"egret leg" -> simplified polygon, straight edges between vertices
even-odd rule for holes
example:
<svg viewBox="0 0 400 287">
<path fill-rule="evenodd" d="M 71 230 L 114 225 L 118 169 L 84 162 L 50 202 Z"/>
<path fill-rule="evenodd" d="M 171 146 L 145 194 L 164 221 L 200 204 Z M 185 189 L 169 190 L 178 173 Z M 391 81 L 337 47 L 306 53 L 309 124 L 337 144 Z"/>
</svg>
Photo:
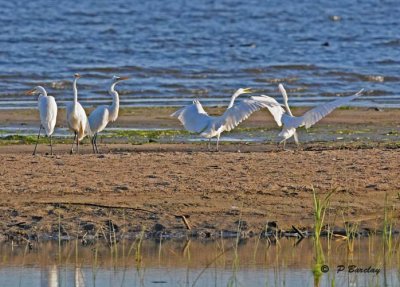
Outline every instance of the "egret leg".
<svg viewBox="0 0 400 287">
<path fill-rule="evenodd" d="M 40 135 L 42 127 L 42 125 L 40 125 L 39 132 L 38 133 L 37 140 L 33 153 L 34 156 L 36 153 L 36 151 Z"/>
<path fill-rule="evenodd" d="M 96 153 L 94 144 L 95 136 L 97 134 L 94 134 L 91 139 L 91 142 L 94 155 Z"/>
<path fill-rule="evenodd" d="M 217 139 L 216 151 L 218 152 L 219 150 L 219 140 L 220 136 L 218 134 Z"/>
<path fill-rule="evenodd" d="M 96 132 L 95 137 L 94 143 L 95 145 L 96 153 L 100 153 L 99 152 L 97 144 L 97 138 L 98 134 Z"/>
<path fill-rule="evenodd" d="M 209 138 L 208 145 L 208 151 L 212 150 L 211 149 L 211 138 Z"/>
<path fill-rule="evenodd" d="M 278 147 L 280 144 L 283 144 L 283 150 L 286 150 L 286 139 L 284 139 L 278 143 Z"/>
<path fill-rule="evenodd" d="M 73 154 L 73 149 L 77 135 L 76 131 L 75 133 L 74 131 L 74 138 L 71 149 L 70 154 Z"/>
<path fill-rule="evenodd" d="M 79 154 L 79 139 L 77 135 L 76 138 L 76 142 L 77 150 L 77 154 Z"/>
<path fill-rule="evenodd" d="M 296 148 L 299 149 L 300 145 L 299 143 L 297 131 L 296 133 L 295 131 L 294 135 L 294 139 L 296 144 Z"/>
<path fill-rule="evenodd" d="M 51 154 L 52 155 L 53 155 L 53 151 L 52 140 L 52 136 L 51 135 L 49 136 L 50 140 Z"/>
</svg>

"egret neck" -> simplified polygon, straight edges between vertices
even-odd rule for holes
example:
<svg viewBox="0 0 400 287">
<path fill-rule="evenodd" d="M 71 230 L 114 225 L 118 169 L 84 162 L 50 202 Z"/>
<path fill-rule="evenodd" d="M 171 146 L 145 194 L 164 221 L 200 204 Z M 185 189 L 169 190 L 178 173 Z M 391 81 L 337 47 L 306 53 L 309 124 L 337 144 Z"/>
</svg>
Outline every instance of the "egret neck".
<svg viewBox="0 0 400 287">
<path fill-rule="evenodd" d="M 232 95 L 231 100 L 229 104 L 227 109 L 231 108 L 234 104 L 235 100 L 239 95 L 240 97 L 241 92 L 239 91 L 237 91 Z"/>
<path fill-rule="evenodd" d="M 109 109 L 110 113 L 110 115 L 109 116 L 111 121 L 113 122 L 117 119 L 119 110 L 119 96 L 117 92 L 116 90 L 115 92 L 115 85 L 119 82 L 116 82 L 112 84 L 110 88 L 109 93 L 113 98 L 113 102 Z"/>
<path fill-rule="evenodd" d="M 73 106 L 74 110 L 76 109 L 76 105 L 78 100 L 77 97 L 78 97 L 77 82 L 78 78 L 75 78 L 73 82 L 73 87 L 74 97 Z"/>
</svg>

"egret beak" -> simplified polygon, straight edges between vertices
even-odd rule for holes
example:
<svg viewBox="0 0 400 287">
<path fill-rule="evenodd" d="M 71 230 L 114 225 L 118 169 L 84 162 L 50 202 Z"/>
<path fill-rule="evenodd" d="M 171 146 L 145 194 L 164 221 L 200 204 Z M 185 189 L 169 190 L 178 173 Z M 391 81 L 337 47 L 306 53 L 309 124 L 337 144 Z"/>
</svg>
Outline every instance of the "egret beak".
<svg viewBox="0 0 400 287">
<path fill-rule="evenodd" d="M 78 78 L 78 79 L 82 76 L 78 73 L 75 73 L 74 76 L 74 78 Z"/>
<path fill-rule="evenodd" d="M 120 77 L 119 76 L 118 81 L 127 80 L 130 78 L 128 77 Z"/>
<path fill-rule="evenodd" d="M 36 91 L 36 89 L 32 89 L 32 90 L 27 91 L 23 94 L 28 95 L 33 95 Z"/>
<path fill-rule="evenodd" d="M 253 93 L 251 92 L 253 92 L 251 88 L 244 88 L 243 90 L 243 94 Z"/>
</svg>

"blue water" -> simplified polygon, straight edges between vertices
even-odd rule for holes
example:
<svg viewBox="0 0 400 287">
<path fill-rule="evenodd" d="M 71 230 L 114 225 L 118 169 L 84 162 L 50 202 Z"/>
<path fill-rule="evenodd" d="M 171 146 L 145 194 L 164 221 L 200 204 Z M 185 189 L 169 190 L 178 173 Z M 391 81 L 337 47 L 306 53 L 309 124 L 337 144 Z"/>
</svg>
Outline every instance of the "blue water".
<svg viewBox="0 0 400 287">
<path fill-rule="evenodd" d="M 48 0 L 18 1 L 2 1 L 0 20 L 0 109 L 18 107 L 27 108 L 36 107 L 36 98 L 22 95 L 24 91 L 40 84 L 46 87 L 62 106 L 72 97 L 71 84 L 72 75 L 78 71 L 84 76 L 79 82 L 80 98 L 85 108 L 109 101 L 107 90 L 111 76 L 115 74 L 131 76 L 132 80 L 120 84 L 122 106 L 178 106 L 188 103 L 195 97 L 205 100 L 206 105 L 226 104 L 229 96 L 239 87 L 254 87 L 258 92 L 278 97 L 277 82 L 287 83 L 292 105 L 313 105 L 339 95 L 365 88 L 368 93 L 353 104 L 363 106 L 400 107 L 399 83 L 400 79 L 400 6 L 397 0 L 383 1 L 368 0 L 362 1 L 343 0 L 333 1 L 268 1 L 262 0 L 234 1 L 229 0 L 207 1 L 132 1 L 116 0 L 54 1 Z"/>
</svg>

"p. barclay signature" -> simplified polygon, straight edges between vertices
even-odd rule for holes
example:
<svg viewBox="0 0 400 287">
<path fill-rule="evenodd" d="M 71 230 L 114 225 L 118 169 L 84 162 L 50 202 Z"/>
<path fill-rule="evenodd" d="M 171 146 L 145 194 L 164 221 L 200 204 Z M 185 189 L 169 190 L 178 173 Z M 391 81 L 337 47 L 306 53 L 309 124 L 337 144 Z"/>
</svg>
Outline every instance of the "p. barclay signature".
<svg viewBox="0 0 400 287">
<path fill-rule="evenodd" d="M 338 265 L 336 271 L 336 273 L 345 272 L 347 271 L 349 273 L 373 273 L 377 275 L 379 274 L 381 270 L 380 268 L 372 267 L 373 266 L 365 267 L 359 267 L 355 265 L 349 265 L 348 264 L 347 269 L 345 265 Z"/>
</svg>

